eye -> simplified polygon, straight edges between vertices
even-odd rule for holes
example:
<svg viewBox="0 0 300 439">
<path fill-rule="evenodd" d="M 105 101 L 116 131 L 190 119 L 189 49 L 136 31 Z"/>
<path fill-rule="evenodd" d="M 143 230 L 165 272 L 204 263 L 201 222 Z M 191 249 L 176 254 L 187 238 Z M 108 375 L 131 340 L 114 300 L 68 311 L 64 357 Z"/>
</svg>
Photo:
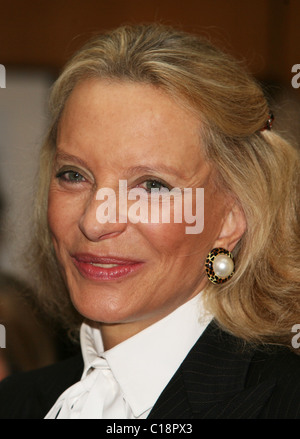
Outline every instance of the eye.
<svg viewBox="0 0 300 439">
<path fill-rule="evenodd" d="M 169 191 L 170 189 L 170 188 L 167 184 L 160 181 L 159 180 L 149 179 L 139 185 L 139 186 L 144 188 L 147 192 L 151 193 L 151 190 L 154 189 L 161 191 Z"/>
<path fill-rule="evenodd" d="M 65 170 L 60 172 L 59 171 L 56 175 L 56 178 L 65 182 L 72 183 L 78 183 L 85 182 L 86 180 L 79 172 L 72 170 Z"/>
</svg>

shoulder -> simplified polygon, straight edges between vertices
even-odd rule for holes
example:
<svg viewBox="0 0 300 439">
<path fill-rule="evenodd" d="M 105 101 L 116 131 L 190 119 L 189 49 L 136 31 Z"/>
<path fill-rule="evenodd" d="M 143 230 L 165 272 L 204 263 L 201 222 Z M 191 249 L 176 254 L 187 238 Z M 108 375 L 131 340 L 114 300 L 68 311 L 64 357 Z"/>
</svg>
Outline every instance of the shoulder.
<svg viewBox="0 0 300 439">
<path fill-rule="evenodd" d="M 300 419 L 300 356 L 286 348 L 267 348 L 263 350 L 258 350 L 252 358 L 247 376 L 247 386 L 254 386 L 259 384 L 264 381 L 273 381 L 274 385 L 273 390 L 260 416 L 264 418 L 281 419 Z"/>
<path fill-rule="evenodd" d="M 83 368 L 83 361 L 81 355 L 78 355 L 69 359 L 37 370 L 15 374 L 3 380 L 0 384 L 0 419 L 43 419 L 61 393 L 80 379 Z"/>
<path fill-rule="evenodd" d="M 203 404 L 207 401 L 207 390 L 205 397 L 202 396 L 203 388 L 210 389 L 213 402 L 217 398 L 219 402 L 208 415 L 226 418 L 233 418 L 292 419 L 300 419 L 300 355 L 286 347 L 267 345 L 253 345 L 246 342 L 221 329 L 216 323 L 212 322 L 193 348 L 182 369 L 191 396 L 190 401 L 194 398 L 197 391 L 197 403 L 201 400 Z M 201 385 L 196 388 L 196 379 Z"/>
<path fill-rule="evenodd" d="M 300 351 L 294 350 L 285 346 L 267 344 L 265 345 L 253 345 L 241 342 L 237 337 L 232 343 L 233 337 L 227 334 L 227 341 L 226 346 L 231 346 L 235 353 L 237 346 L 244 346 L 240 355 L 234 358 L 240 362 L 241 359 L 249 361 L 246 370 L 244 381 L 244 388 L 250 396 L 251 392 L 260 389 L 261 395 L 265 400 L 257 417 L 265 419 L 300 419 Z"/>
</svg>

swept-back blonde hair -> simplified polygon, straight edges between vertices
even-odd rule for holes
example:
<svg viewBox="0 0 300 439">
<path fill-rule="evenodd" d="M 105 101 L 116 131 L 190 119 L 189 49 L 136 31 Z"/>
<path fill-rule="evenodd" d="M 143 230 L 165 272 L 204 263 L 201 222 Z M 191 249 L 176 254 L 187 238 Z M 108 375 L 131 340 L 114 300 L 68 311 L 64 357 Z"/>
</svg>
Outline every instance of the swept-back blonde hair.
<svg viewBox="0 0 300 439">
<path fill-rule="evenodd" d="M 198 115 L 203 128 L 201 133 L 207 159 L 212 162 L 217 172 L 218 184 L 238 201 L 245 214 L 247 225 L 247 230 L 235 249 L 236 273 L 229 282 L 219 286 L 210 285 L 206 292 L 207 305 L 212 311 L 220 325 L 228 331 L 250 342 L 291 344 L 291 328 L 296 323 L 300 323 L 299 281 L 300 277 L 299 244 L 299 157 L 297 151 L 281 137 L 272 131 L 261 131 L 268 118 L 269 111 L 267 102 L 259 85 L 243 68 L 241 64 L 203 39 L 165 26 L 154 25 L 124 26 L 93 39 L 74 55 L 54 85 L 51 97 L 51 126 L 41 152 L 39 191 L 37 195 L 35 215 L 36 223 L 33 258 L 40 281 L 38 292 L 42 302 L 52 314 L 57 314 L 70 329 L 78 326 L 82 318 L 73 308 L 54 253 L 47 224 L 47 198 L 53 158 L 55 153 L 57 128 L 65 103 L 78 82 L 87 78 L 104 78 L 152 84 L 187 106 Z"/>
</svg>

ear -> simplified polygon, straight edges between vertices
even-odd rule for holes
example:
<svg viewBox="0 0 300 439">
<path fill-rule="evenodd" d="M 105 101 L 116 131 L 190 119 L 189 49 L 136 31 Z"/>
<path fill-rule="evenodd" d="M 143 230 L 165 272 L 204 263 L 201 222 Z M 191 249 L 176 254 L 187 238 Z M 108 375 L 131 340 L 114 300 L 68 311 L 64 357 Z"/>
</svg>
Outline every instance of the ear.
<svg viewBox="0 0 300 439">
<path fill-rule="evenodd" d="M 239 205 L 235 202 L 227 212 L 223 221 L 221 229 L 218 237 L 215 243 L 214 247 L 221 247 L 226 249 L 232 251 L 236 245 L 243 235 L 246 229 L 246 219 L 243 211 Z"/>
</svg>

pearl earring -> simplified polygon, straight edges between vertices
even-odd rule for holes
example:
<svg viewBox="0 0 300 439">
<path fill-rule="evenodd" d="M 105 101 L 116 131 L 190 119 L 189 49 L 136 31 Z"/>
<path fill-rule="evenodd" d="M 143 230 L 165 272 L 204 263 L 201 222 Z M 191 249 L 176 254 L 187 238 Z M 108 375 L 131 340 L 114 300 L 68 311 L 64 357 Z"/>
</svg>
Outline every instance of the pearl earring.
<svg viewBox="0 0 300 439">
<path fill-rule="evenodd" d="M 235 270 L 235 266 L 234 259 L 232 255 L 228 250 L 221 248 L 214 248 L 208 255 L 205 262 L 205 266 L 207 275 L 210 281 L 215 284 L 220 284 L 225 282 L 230 279 L 233 275 Z"/>
</svg>

